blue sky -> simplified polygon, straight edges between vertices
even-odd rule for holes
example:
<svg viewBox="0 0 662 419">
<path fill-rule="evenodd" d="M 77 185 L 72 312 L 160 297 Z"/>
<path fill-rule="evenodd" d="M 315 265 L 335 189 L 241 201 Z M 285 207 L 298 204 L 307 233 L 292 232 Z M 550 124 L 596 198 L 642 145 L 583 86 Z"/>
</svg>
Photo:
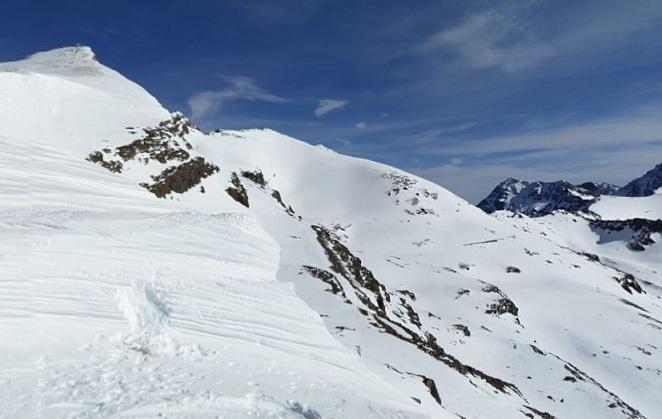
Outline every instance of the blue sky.
<svg viewBox="0 0 662 419">
<path fill-rule="evenodd" d="M 204 129 L 270 127 L 312 143 L 321 143 L 340 152 L 384 162 L 420 174 L 477 203 L 498 181 L 510 176 L 528 179 L 584 181 L 593 180 L 622 184 L 662 161 L 662 0 L 521 1 L 457 0 L 434 1 L 250 0 L 222 1 L 5 1 L 0 19 L 0 61 L 15 60 L 36 51 L 80 43 L 92 46 L 100 61 L 144 86 L 170 110 L 182 110 Z"/>
</svg>

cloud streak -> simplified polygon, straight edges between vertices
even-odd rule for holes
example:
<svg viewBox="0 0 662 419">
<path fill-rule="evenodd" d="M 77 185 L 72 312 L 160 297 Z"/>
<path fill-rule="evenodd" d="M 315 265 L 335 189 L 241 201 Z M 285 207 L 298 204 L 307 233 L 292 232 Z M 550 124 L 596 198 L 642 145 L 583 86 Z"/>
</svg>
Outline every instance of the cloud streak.
<svg viewBox="0 0 662 419">
<path fill-rule="evenodd" d="M 315 116 L 319 118 L 320 117 L 329 113 L 335 110 L 343 109 L 349 102 L 348 100 L 324 99 L 319 99 L 317 108 L 314 111 Z"/>
<path fill-rule="evenodd" d="M 191 116 L 195 119 L 208 117 L 217 113 L 223 106 L 236 101 L 256 101 L 272 103 L 288 103 L 288 99 L 274 94 L 258 85 L 256 81 L 252 78 L 244 76 L 230 76 L 220 75 L 227 85 L 224 89 L 206 91 L 195 94 L 188 99 L 188 105 L 191 110 Z"/>
<path fill-rule="evenodd" d="M 543 129 L 511 135 L 495 136 L 466 139 L 448 139 L 445 144 L 440 144 L 418 147 L 417 152 L 421 154 L 448 155 L 470 155 L 478 157 L 505 152 L 511 153 L 524 152 L 561 150 L 568 151 L 572 150 L 576 152 L 600 148 L 619 147 L 625 145 L 630 147 L 641 144 L 662 140 L 662 105 L 643 108 L 636 112 L 614 116 L 594 119 L 584 122 L 553 128 Z"/>
</svg>

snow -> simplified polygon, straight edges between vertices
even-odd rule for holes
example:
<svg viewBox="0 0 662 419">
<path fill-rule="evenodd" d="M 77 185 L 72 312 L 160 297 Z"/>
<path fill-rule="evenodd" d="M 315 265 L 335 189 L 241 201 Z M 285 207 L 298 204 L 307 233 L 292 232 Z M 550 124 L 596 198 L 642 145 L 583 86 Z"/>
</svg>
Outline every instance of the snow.
<svg viewBox="0 0 662 419">
<path fill-rule="evenodd" d="M 607 196 L 603 197 L 597 202 L 590 207 L 590 210 L 598 214 L 604 219 L 621 220 L 636 218 L 641 218 L 654 220 L 658 219 L 662 219 L 662 194 L 658 193 L 654 195 L 643 197 L 629 197 Z"/>
<path fill-rule="evenodd" d="M 72 47 L 36 54 L 22 61 L 0 64 L 0 110 L 0 122 L 3 137 L 11 139 L 23 139 L 59 147 L 65 146 L 72 152 L 87 150 L 90 140 L 128 139 L 125 126 L 153 125 L 169 117 L 169 113 L 157 101 L 140 87 L 122 76 L 93 60 L 93 53 L 86 47 Z"/>
<path fill-rule="evenodd" d="M 190 158 L 201 156 L 220 168 L 193 188 L 159 199 L 140 186 L 179 161 L 127 160 L 118 174 L 84 159 L 94 150 L 115 149 L 171 116 L 150 96 L 85 54 L 71 62 L 55 52 L 45 54 L 47 65 L 10 64 L 0 75 L 2 86 L 13 86 L 17 76 L 25 79 L 2 98 L 12 105 L 0 114 L 0 176 L 10 181 L 0 184 L 0 281 L 0 335 L 0 401 L 5 417 L 237 417 L 509 418 L 543 411 L 560 418 L 652 418 L 661 410 L 662 368 L 662 319 L 659 244 L 634 259 L 619 242 L 600 244 L 583 220 L 566 214 L 534 220 L 501 212 L 491 216 L 435 184 L 382 164 L 340 155 L 269 130 L 220 131 L 208 135 L 196 130 L 166 140 L 191 143 Z M 635 274 L 647 293 L 629 293 L 615 280 L 623 270 Z M 247 192 L 248 209 L 226 194 L 233 172 Z M 42 107 L 16 120 L 44 92 L 51 92 Z M 607 251 L 609 256 L 594 262 L 580 252 L 599 253 Z M 100 67 L 101 75 L 79 74 L 79 67 Z M 264 184 L 250 180 L 245 171 L 263 174 Z M 311 273 L 313 268 L 327 272 L 335 281 Z M 141 96 L 130 100 L 127 90 Z M 440 395 L 435 401 L 431 382 Z"/>
<path fill-rule="evenodd" d="M 353 412 L 359 417 L 372 410 L 395 418 L 398 411 L 410 411 L 401 397 L 362 366 L 355 355 L 338 344 L 325 329 L 318 316 L 296 296 L 291 285 L 275 281 L 279 258 L 278 246 L 251 217 L 233 213 L 199 214 L 181 211 L 168 202 L 152 199 L 135 186 L 82 161 L 49 149 L 2 140 L 2 177 L 9 177 L 16 169 L 36 164 L 23 188 L 2 186 L 3 204 L 0 210 L 2 282 L 0 325 L 2 362 L 0 372 L 2 417 L 99 417 L 120 414 L 130 417 L 151 417 L 161 413 L 171 417 L 214 417 L 224 411 L 230 417 L 303 417 L 293 406 L 305 406 L 325 417 L 342 411 Z"/>
</svg>

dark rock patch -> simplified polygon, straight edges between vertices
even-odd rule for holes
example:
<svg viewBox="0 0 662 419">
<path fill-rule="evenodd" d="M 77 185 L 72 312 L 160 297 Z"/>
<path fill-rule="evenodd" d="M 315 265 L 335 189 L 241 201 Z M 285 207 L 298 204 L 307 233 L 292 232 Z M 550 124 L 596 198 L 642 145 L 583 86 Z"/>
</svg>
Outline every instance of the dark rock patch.
<svg viewBox="0 0 662 419">
<path fill-rule="evenodd" d="M 531 344 L 530 346 L 533 351 L 537 354 L 544 356 L 547 354 L 535 345 Z"/>
<path fill-rule="evenodd" d="M 527 417 L 533 419 L 537 418 L 546 419 L 556 419 L 556 417 L 547 412 L 544 412 L 536 409 L 530 406 L 524 406 L 524 408 L 528 410 L 528 412 L 521 412 Z"/>
<path fill-rule="evenodd" d="M 304 265 L 302 268 L 304 272 L 308 273 L 310 275 L 315 278 L 319 279 L 324 282 L 330 286 L 326 291 L 330 292 L 337 295 L 341 295 L 348 302 L 347 297 L 345 292 L 342 286 L 334 274 L 328 271 L 312 266 Z"/>
<path fill-rule="evenodd" d="M 624 272 L 622 272 L 620 277 L 613 277 L 613 279 L 619 283 L 624 290 L 630 294 L 633 294 L 633 290 L 640 294 L 645 292 L 632 274 Z"/>
<path fill-rule="evenodd" d="M 201 182 L 201 180 L 219 171 L 217 166 L 207 162 L 202 157 L 198 157 L 177 166 L 172 166 L 166 169 L 157 176 L 152 176 L 154 183 L 150 184 L 144 183 L 140 184 L 158 197 L 163 198 L 172 192 L 179 193 L 184 193 Z"/>
<path fill-rule="evenodd" d="M 93 151 L 95 152 L 90 153 L 86 159 L 86 160 L 100 165 L 106 169 L 114 173 L 121 173 L 123 168 L 123 164 L 119 161 L 109 160 L 105 160 L 103 152 L 97 151 Z"/>
<path fill-rule="evenodd" d="M 245 178 L 250 180 L 258 185 L 263 188 L 266 187 L 267 183 L 262 172 L 263 171 L 257 170 L 255 171 L 241 171 L 241 176 Z"/>
<path fill-rule="evenodd" d="M 454 324 L 452 325 L 454 329 L 458 330 L 464 334 L 464 336 L 468 337 L 472 336 L 471 335 L 469 328 L 467 326 L 460 324 Z"/>
<path fill-rule="evenodd" d="M 441 398 L 434 380 L 428 377 L 422 377 L 423 381 L 423 383 L 428 389 L 431 395 L 436 402 L 440 405 L 442 405 Z"/>
<path fill-rule="evenodd" d="M 519 325 L 519 319 L 517 318 L 519 311 L 518 307 L 514 303 L 510 298 L 497 287 L 491 284 L 487 284 L 487 286 L 483 287 L 482 291 L 488 293 L 494 293 L 498 294 L 500 298 L 496 301 L 490 304 L 485 312 L 487 314 L 494 314 L 498 316 L 508 313 L 512 315 L 516 318 L 516 321 Z"/>
<path fill-rule="evenodd" d="M 414 293 L 410 291 L 406 290 L 397 290 L 398 293 L 408 296 L 412 301 L 416 301 L 416 297 Z"/>
<path fill-rule="evenodd" d="M 279 191 L 274 189 L 271 194 L 272 198 L 274 198 L 279 204 L 286 212 L 289 215 L 293 217 L 295 216 L 295 212 L 291 206 L 284 203 L 281 195 Z M 299 217 L 299 220 L 301 220 L 301 217 Z"/>
<path fill-rule="evenodd" d="M 598 255 L 589 253 L 587 252 L 580 252 L 580 256 L 581 255 L 585 257 L 590 261 L 596 262 L 600 262 L 600 259 Z"/>
<path fill-rule="evenodd" d="M 248 208 L 249 206 L 248 195 L 246 190 L 237 175 L 233 171 L 230 182 L 232 186 L 227 188 L 226 192 L 237 202 Z"/>
<path fill-rule="evenodd" d="M 145 128 L 143 130 L 144 135 L 130 143 L 116 148 L 114 153 L 124 161 L 128 161 L 140 157 L 147 163 L 149 159 L 153 159 L 163 164 L 170 162 L 174 160 L 181 161 L 187 161 L 190 157 L 189 151 L 193 148 L 183 137 L 188 134 L 194 129 L 190 121 L 182 115 L 177 113 L 173 115 L 171 119 L 160 122 L 157 127 Z M 178 143 L 181 142 L 183 146 Z"/>
</svg>

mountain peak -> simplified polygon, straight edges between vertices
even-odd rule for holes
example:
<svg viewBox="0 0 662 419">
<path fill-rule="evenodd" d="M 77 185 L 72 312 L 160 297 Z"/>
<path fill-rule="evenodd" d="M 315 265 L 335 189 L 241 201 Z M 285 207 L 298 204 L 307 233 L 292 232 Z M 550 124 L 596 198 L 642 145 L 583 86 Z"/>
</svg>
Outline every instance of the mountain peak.
<svg viewBox="0 0 662 419">
<path fill-rule="evenodd" d="M 0 71 L 5 72 L 21 72 L 32 73 L 55 74 L 70 76 L 91 76 L 101 74 L 102 67 L 96 59 L 93 50 L 88 46 L 78 45 L 76 46 L 59 48 L 51 50 L 35 53 L 22 60 L 4 63 L 0 63 Z"/>
<path fill-rule="evenodd" d="M 96 61 L 94 52 L 90 46 L 80 45 L 57 48 L 50 50 L 35 53 L 29 56 L 26 60 L 46 60 L 51 62 L 59 60 L 83 62 Z"/>
<path fill-rule="evenodd" d="M 85 156 L 89 151 L 89 140 L 97 138 L 122 138 L 129 134 L 124 127 L 142 125 L 153 125 L 169 118 L 169 113 L 144 89 L 96 60 L 93 50 L 87 46 L 72 46 L 36 53 L 22 60 L 4 63 L 0 63 L 0 90 L 3 96 L 0 123 L 4 128 L 3 134 L 15 138 L 75 149 Z"/>
<path fill-rule="evenodd" d="M 501 210 L 508 209 L 509 203 L 515 197 L 524 189 L 529 186 L 529 182 L 509 177 L 497 185 L 489 195 L 478 204 L 478 207 L 484 210 L 485 212 L 490 213 Z"/>
</svg>

